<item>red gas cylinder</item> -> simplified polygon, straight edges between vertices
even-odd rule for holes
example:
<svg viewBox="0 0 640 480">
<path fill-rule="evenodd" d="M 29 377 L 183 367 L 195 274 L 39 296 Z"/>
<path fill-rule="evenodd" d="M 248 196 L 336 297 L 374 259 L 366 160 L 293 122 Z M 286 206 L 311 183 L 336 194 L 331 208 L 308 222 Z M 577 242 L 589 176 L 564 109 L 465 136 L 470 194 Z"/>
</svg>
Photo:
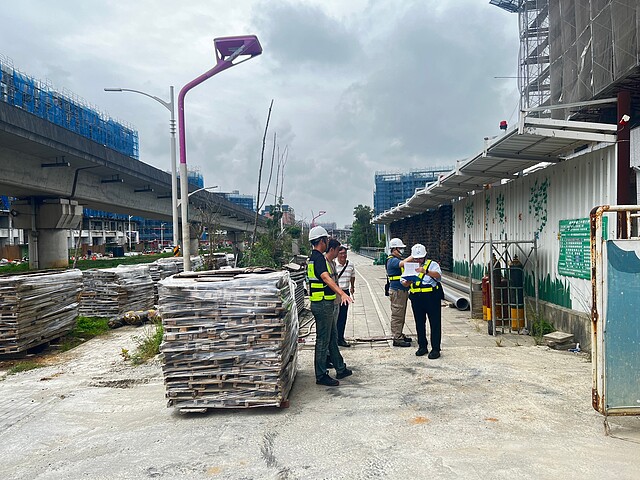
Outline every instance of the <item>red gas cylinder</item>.
<svg viewBox="0 0 640 480">
<path fill-rule="evenodd" d="M 490 284 L 490 279 L 488 275 L 485 275 L 482 279 L 482 290 L 483 312 L 483 320 L 487 321 L 491 320 L 491 307 Z"/>
</svg>

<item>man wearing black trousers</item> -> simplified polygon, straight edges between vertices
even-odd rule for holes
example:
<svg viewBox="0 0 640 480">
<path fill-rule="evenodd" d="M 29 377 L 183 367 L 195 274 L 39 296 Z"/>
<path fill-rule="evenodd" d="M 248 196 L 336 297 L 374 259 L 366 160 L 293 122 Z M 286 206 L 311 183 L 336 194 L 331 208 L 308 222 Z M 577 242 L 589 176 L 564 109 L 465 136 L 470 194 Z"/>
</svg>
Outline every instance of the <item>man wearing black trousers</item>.
<svg viewBox="0 0 640 480">
<path fill-rule="evenodd" d="M 416 270 L 416 276 L 410 281 L 400 279 L 403 285 L 410 288 L 409 296 L 415 320 L 419 347 L 415 356 L 422 356 L 428 353 L 428 359 L 436 359 L 440 357 L 441 341 L 441 310 L 442 288 L 439 282 L 441 278 L 441 269 L 437 262 L 426 259 L 426 248 L 421 244 L 415 244 L 411 250 L 411 256 L 405 260 L 405 264 L 409 262 L 419 263 L 419 267 Z M 426 321 L 427 316 L 429 320 L 431 343 L 431 352 L 427 352 Z"/>
<path fill-rule="evenodd" d="M 342 245 L 338 247 L 338 252 L 336 268 L 337 280 L 338 285 L 345 293 L 353 298 L 353 294 L 355 290 L 355 269 L 353 265 L 347 258 L 347 248 Z M 337 322 L 338 340 L 339 347 L 349 347 L 351 346 L 345 339 L 344 335 L 346 327 L 348 308 L 349 304 L 340 304 Z"/>
</svg>

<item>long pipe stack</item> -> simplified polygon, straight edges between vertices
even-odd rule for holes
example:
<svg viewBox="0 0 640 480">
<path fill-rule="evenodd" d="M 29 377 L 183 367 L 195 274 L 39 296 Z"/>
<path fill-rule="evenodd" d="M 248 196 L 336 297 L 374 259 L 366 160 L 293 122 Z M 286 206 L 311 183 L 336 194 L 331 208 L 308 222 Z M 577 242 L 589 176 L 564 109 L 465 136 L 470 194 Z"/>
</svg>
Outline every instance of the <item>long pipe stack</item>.
<svg viewBox="0 0 640 480">
<path fill-rule="evenodd" d="M 184 411 L 214 408 L 244 408 L 282 405 L 286 401 L 296 373 L 297 353 L 298 319 L 294 296 L 294 285 L 286 271 L 260 274 L 237 274 L 238 270 L 223 270 L 210 272 L 179 274 L 161 281 L 159 286 L 160 310 L 163 319 L 164 339 L 160 349 L 164 357 L 163 369 L 168 405 Z"/>
<path fill-rule="evenodd" d="M 0 277 L 0 354 L 10 354 L 22 352 L 64 335 L 73 329 L 78 312 L 78 295 L 82 287 L 82 273 L 77 269 L 58 272 L 44 272 Z"/>
</svg>

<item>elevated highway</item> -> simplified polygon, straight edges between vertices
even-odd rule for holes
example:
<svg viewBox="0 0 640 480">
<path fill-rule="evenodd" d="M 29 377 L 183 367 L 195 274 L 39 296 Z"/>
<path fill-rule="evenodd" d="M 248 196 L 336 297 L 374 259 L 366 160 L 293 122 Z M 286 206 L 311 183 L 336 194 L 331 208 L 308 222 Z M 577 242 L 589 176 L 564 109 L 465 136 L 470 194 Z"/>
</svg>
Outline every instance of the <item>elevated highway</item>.
<svg viewBox="0 0 640 480">
<path fill-rule="evenodd" d="M 0 101 L 0 193 L 18 198 L 13 211 L 16 227 L 30 229 L 30 255 L 36 258 L 35 268 L 45 268 L 59 266 L 46 259 L 63 256 L 66 262 L 66 242 L 60 247 L 61 230 L 78 227 L 83 207 L 162 220 L 171 221 L 171 178 L 170 174 L 130 157 L 6 103 Z M 255 212 L 236 205 L 218 194 L 202 191 L 189 197 L 189 203 L 199 205 L 216 213 L 219 228 L 238 233 L 253 231 Z M 201 221 L 198 209 L 191 208 L 189 221 Z M 41 241 L 37 251 L 31 252 L 31 244 L 38 245 L 38 235 L 48 244 L 45 249 Z M 258 220 L 258 231 L 264 231 L 267 219 L 260 216 Z M 47 251 L 53 246 L 57 253 Z"/>
</svg>

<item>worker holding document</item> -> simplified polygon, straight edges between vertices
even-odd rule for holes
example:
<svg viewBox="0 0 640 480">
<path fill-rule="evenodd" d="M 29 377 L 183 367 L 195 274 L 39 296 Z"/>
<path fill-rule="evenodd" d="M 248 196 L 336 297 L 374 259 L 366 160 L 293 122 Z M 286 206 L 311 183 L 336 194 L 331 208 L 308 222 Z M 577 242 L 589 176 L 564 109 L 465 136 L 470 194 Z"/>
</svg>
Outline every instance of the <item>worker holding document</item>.
<svg viewBox="0 0 640 480">
<path fill-rule="evenodd" d="M 441 269 L 438 263 L 426 258 L 427 253 L 424 244 L 415 244 L 411 250 L 411 256 L 404 261 L 404 270 L 400 280 L 402 285 L 409 288 L 409 296 L 415 320 L 418 340 L 418 349 L 415 356 L 422 356 L 428 353 L 428 359 L 436 359 L 440 357 L 441 339 L 441 312 L 442 286 L 440 285 Z M 427 316 L 429 320 L 431 343 L 431 353 L 427 349 L 426 322 Z"/>
</svg>

